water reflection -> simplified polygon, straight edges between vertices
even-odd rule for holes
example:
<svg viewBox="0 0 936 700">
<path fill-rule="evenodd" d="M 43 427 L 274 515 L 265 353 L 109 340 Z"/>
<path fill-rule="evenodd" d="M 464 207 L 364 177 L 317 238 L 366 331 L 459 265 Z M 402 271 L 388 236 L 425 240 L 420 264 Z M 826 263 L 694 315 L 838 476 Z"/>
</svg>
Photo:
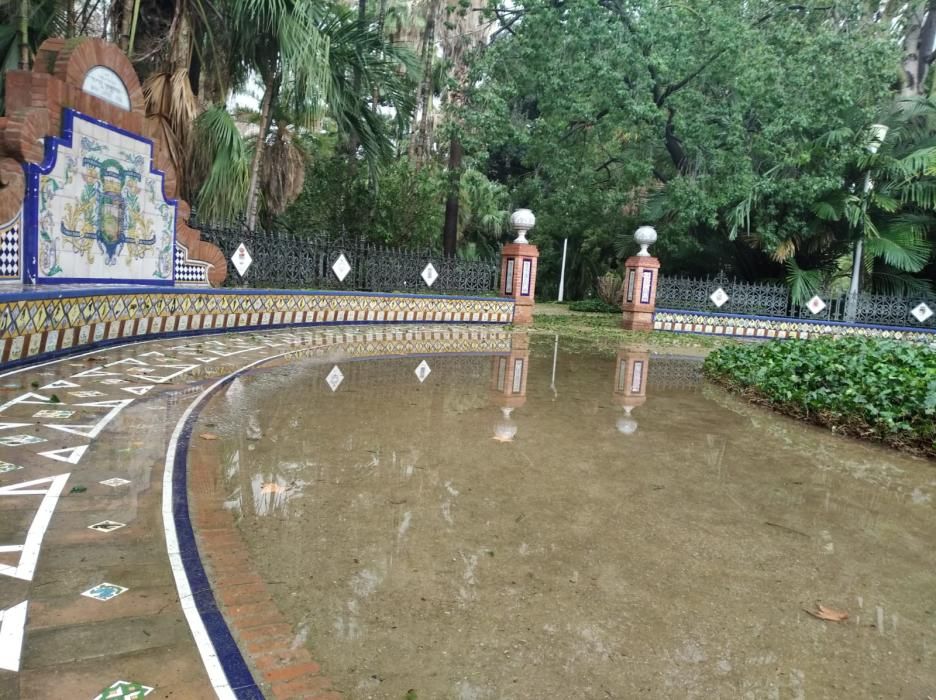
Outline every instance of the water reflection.
<svg viewBox="0 0 936 700">
<path fill-rule="evenodd" d="M 623 410 L 623 415 L 617 418 L 616 424 L 617 430 L 624 435 L 632 435 L 637 431 L 638 423 L 631 415 L 633 410 L 646 402 L 647 379 L 649 372 L 650 353 L 649 348 L 641 346 L 622 346 L 617 353 L 615 366 L 613 400 L 615 405 L 620 406 Z"/>
<path fill-rule="evenodd" d="M 530 353 L 528 333 L 518 332 L 512 335 L 510 353 L 505 356 L 493 357 L 492 362 L 491 378 L 492 394 L 492 402 L 501 409 L 501 419 L 495 424 L 493 439 L 499 442 L 513 442 L 519 428 L 512 416 L 513 411 L 526 403 L 527 383 Z"/>
<path fill-rule="evenodd" d="M 348 355 L 306 359 L 244 376 L 206 407 L 201 428 L 224 438 L 202 446 L 220 452 L 218 469 L 259 572 L 275 585 L 276 602 L 350 697 L 401 698 L 413 687 L 426 698 L 771 697 L 926 697 L 936 682 L 936 647 L 931 614 L 935 481 L 921 463 L 738 404 L 717 389 L 699 391 L 699 362 L 628 345 L 609 355 L 557 350 L 555 340 L 519 333 L 484 354 L 454 357 L 431 352 L 356 363 Z M 801 612 L 818 601 L 851 613 L 846 624 L 824 624 Z M 337 362 L 346 379 L 334 393 L 324 379 Z M 414 370 L 424 357 L 431 370 L 422 383 Z"/>
</svg>

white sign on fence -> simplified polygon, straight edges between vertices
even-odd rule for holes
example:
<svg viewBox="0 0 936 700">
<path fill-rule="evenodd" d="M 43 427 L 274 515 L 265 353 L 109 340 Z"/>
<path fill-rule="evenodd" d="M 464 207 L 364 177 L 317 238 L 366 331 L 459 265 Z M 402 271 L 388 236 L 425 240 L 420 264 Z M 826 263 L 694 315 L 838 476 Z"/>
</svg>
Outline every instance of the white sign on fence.
<svg viewBox="0 0 936 700">
<path fill-rule="evenodd" d="M 253 261 L 244 243 L 242 242 L 237 249 L 232 257 L 232 262 L 241 277 L 243 277 Z"/>
</svg>

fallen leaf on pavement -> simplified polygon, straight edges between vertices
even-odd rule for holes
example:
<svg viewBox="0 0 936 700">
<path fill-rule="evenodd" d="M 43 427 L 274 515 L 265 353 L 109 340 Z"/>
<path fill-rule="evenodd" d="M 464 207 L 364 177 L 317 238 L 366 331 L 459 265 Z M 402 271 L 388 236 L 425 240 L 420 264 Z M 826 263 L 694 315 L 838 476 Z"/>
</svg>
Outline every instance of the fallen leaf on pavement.
<svg viewBox="0 0 936 700">
<path fill-rule="evenodd" d="M 805 611 L 812 616 L 825 621 L 837 622 L 841 622 L 848 619 L 849 616 L 847 612 L 826 607 L 818 603 L 816 611 L 810 610 Z"/>
<path fill-rule="evenodd" d="M 218 440 L 219 436 L 215 434 L 211 433 L 203 433 L 198 436 L 205 440 Z"/>
</svg>

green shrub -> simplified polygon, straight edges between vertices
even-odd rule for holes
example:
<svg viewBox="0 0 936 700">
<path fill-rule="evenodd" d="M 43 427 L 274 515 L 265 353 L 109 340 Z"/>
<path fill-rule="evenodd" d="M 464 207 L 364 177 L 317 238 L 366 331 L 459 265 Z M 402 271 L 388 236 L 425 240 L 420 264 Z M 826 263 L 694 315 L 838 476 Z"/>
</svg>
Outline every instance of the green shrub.
<svg viewBox="0 0 936 700">
<path fill-rule="evenodd" d="M 596 313 L 620 313 L 620 308 L 610 304 L 599 298 L 590 298 L 569 303 L 568 308 L 573 311 Z"/>
<path fill-rule="evenodd" d="M 709 377 L 783 411 L 854 435 L 883 441 L 889 444 L 936 455 L 936 347 L 892 341 L 857 338 L 795 340 L 726 346 L 710 353 L 703 368 Z"/>
</svg>

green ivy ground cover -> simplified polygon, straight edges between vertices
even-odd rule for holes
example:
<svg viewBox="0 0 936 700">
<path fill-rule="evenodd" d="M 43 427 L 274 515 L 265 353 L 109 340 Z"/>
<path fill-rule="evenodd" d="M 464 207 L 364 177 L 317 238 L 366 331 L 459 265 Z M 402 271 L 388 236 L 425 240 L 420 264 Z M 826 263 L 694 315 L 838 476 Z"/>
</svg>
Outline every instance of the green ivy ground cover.
<svg viewBox="0 0 936 700">
<path fill-rule="evenodd" d="M 882 441 L 890 445 L 936 457 L 936 347 L 882 340 L 842 338 L 796 341 L 780 341 L 725 346 L 714 351 L 707 357 L 704 367 L 708 377 L 757 401 L 781 411 L 831 428 L 836 432 Z"/>
</svg>

